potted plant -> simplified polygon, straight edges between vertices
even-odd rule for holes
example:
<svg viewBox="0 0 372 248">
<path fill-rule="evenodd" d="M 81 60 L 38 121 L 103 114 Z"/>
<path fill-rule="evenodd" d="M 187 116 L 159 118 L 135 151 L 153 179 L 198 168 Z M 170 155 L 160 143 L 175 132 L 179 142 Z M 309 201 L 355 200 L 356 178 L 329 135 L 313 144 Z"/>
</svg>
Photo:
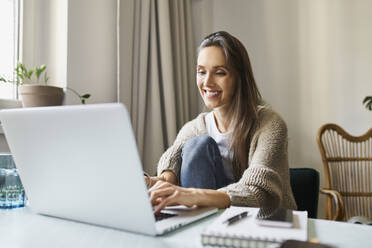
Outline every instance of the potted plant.
<svg viewBox="0 0 372 248">
<path fill-rule="evenodd" d="M 365 106 L 368 110 L 372 111 L 372 96 L 366 96 L 363 101 L 363 104 L 365 104 Z"/>
<path fill-rule="evenodd" d="M 21 96 L 23 108 L 24 107 L 47 106 L 62 105 L 65 93 L 63 88 L 50 85 L 47 85 L 48 79 L 46 70 L 47 66 L 45 65 L 41 65 L 34 68 L 36 69 L 27 69 L 25 65 L 19 62 L 15 68 L 14 72 L 17 80 L 8 80 L 3 77 L 0 77 L 0 81 L 7 83 L 14 83 L 18 88 L 20 97 Z M 85 104 L 86 99 L 90 98 L 90 94 L 85 94 L 81 95 L 73 89 L 67 87 L 66 89 L 70 90 L 80 98 L 82 104 Z"/>
</svg>

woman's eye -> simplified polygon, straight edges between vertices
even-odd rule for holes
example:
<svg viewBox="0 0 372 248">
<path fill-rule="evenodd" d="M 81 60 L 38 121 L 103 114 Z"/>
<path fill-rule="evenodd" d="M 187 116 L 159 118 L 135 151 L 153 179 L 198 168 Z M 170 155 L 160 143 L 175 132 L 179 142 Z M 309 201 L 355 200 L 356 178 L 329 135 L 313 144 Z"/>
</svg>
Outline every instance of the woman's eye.
<svg viewBox="0 0 372 248">
<path fill-rule="evenodd" d="M 207 73 L 204 71 L 198 71 L 196 72 L 200 75 L 203 75 Z"/>
<path fill-rule="evenodd" d="M 219 75 L 226 75 L 226 72 L 222 71 L 217 71 L 216 74 Z"/>
</svg>

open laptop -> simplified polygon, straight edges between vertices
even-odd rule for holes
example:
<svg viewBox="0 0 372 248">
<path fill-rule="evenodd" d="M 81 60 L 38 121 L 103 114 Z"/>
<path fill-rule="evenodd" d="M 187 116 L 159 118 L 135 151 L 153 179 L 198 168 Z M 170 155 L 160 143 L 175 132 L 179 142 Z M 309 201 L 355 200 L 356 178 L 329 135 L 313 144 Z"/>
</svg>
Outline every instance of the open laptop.
<svg viewBox="0 0 372 248">
<path fill-rule="evenodd" d="M 216 208 L 188 208 L 180 206 L 166 209 L 168 216 L 173 216 L 156 222 L 151 204 L 149 200 L 135 139 L 131 124 L 129 115 L 124 105 L 116 103 L 110 104 L 100 104 L 12 109 L 0 111 L 0 117 L 9 147 L 12 153 L 24 187 L 29 200 L 29 206 L 37 213 L 135 232 L 150 235 L 159 235 L 217 212 Z"/>
</svg>

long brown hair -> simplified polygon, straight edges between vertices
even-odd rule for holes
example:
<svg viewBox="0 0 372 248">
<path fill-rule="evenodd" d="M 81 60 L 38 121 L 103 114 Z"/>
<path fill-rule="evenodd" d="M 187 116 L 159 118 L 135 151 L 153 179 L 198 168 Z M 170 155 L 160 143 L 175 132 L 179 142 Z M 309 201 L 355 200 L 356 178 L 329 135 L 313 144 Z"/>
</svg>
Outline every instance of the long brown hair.
<svg viewBox="0 0 372 248">
<path fill-rule="evenodd" d="M 230 106 L 228 119 L 230 120 L 230 126 L 233 130 L 231 140 L 231 148 L 234 152 L 233 161 L 233 167 L 234 175 L 236 180 L 241 177 L 242 174 L 248 165 L 248 157 L 252 130 L 258 118 L 258 106 L 261 101 L 261 95 L 256 84 L 247 51 L 241 42 L 235 37 L 224 31 L 220 31 L 211 34 L 204 38 L 199 47 L 198 51 L 199 51 L 206 47 L 215 46 L 220 47 L 223 51 L 225 55 L 227 65 L 235 76 L 235 91 Z"/>
</svg>

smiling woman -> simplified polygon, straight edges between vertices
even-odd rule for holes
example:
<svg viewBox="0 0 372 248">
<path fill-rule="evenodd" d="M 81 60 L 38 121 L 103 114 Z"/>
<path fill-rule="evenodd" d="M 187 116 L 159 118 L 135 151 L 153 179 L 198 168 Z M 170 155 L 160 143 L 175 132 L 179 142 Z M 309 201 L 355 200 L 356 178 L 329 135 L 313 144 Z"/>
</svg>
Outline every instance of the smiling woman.
<svg viewBox="0 0 372 248">
<path fill-rule="evenodd" d="M 206 106 L 213 110 L 208 113 L 202 113 L 195 119 L 185 124 L 179 133 L 174 143 L 162 156 L 158 164 L 158 177 L 146 178 L 150 187 L 149 192 L 156 213 L 167 206 L 180 204 L 188 206 L 210 206 L 225 208 L 231 205 L 241 205 L 257 207 L 265 207 L 269 209 L 283 208 L 296 209 L 296 204 L 290 187 L 287 151 L 287 131 L 286 124 L 276 112 L 265 106 L 260 106 L 261 98 L 252 71 L 247 51 L 240 41 L 228 33 L 223 31 L 211 34 L 204 39 L 199 48 L 197 63 L 197 85 L 202 98 Z"/>
</svg>

